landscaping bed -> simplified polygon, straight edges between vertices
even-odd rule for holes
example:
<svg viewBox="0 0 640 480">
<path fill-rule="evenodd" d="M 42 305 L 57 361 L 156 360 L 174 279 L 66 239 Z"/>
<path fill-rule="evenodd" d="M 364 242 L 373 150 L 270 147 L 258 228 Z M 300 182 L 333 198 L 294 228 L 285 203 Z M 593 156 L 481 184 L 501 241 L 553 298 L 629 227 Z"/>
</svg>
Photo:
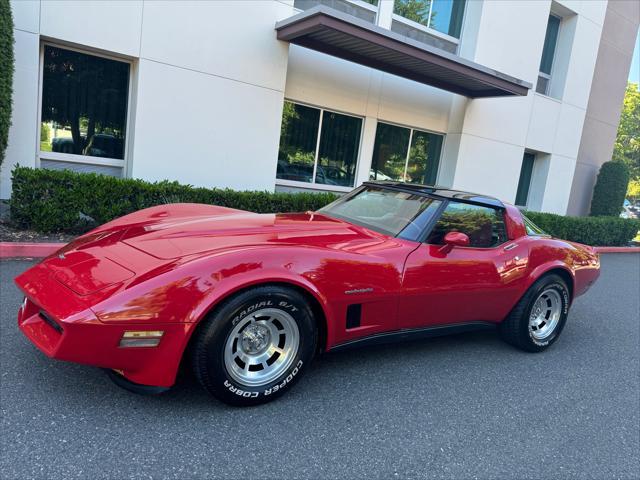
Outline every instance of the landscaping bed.
<svg viewBox="0 0 640 480">
<path fill-rule="evenodd" d="M 94 174 L 16 167 L 13 171 L 13 195 L 9 204 L 10 224 L 0 224 L 0 241 L 20 241 L 65 242 L 74 236 L 113 219 L 138 210 L 165 203 L 188 202 L 209 204 L 262 213 L 315 211 L 338 197 L 333 193 L 278 193 L 259 191 L 240 191 L 200 188 L 167 181 L 153 183 L 135 179 L 124 179 Z M 538 212 L 527 212 L 531 220 L 548 233 L 559 238 L 595 246 L 628 246 L 640 229 L 640 221 L 612 216 L 588 217 L 570 217 Z"/>
</svg>

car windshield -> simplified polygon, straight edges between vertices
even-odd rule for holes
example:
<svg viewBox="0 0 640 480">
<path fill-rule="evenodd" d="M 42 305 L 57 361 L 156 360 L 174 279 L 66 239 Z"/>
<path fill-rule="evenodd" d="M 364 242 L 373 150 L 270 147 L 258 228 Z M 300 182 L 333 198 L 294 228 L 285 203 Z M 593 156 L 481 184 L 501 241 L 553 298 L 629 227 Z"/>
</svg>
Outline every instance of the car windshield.
<svg viewBox="0 0 640 480">
<path fill-rule="evenodd" d="M 350 222 L 389 235 L 415 240 L 420 237 L 424 227 L 436 212 L 442 201 L 428 197 L 405 192 L 367 185 L 348 194 L 319 210 L 318 213 Z"/>
</svg>

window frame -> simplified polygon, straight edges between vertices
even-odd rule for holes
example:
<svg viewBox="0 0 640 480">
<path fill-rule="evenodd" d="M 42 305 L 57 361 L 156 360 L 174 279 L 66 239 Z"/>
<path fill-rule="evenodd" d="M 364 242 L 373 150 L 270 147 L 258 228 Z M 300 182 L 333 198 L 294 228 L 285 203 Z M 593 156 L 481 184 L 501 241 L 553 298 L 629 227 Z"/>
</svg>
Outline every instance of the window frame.
<svg viewBox="0 0 640 480">
<path fill-rule="evenodd" d="M 430 245 L 436 247 L 441 247 L 442 245 L 427 243 L 427 239 L 432 232 L 435 226 L 450 203 L 471 205 L 495 210 L 499 214 L 500 218 L 504 225 L 505 235 L 505 240 L 498 244 L 490 247 L 464 246 L 456 246 L 455 249 L 464 249 L 488 251 L 500 248 L 507 243 L 512 240 L 506 221 L 505 208 L 473 202 L 461 200 L 444 199 L 443 203 L 440 207 L 439 211 L 437 211 L 432 220 L 425 230 L 419 240 L 421 244 Z M 434 198 L 438 198 L 437 196 L 433 196 Z"/>
<path fill-rule="evenodd" d="M 413 138 L 414 131 L 418 131 L 424 133 L 436 135 L 442 137 L 442 144 L 436 172 L 436 186 L 439 177 L 441 166 L 442 153 L 444 150 L 447 137 L 445 133 L 438 132 L 431 130 L 415 127 L 395 122 L 387 121 L 383 119 L 376 119 L 376 130 L 374 136 L 372 150 L 372 156 L 367 174 L 367 181 L 381 181 L 379 180 L 370 178 L 370 171 L 373 166 L 373 153 L 375 150 L 375 145 L 378 125 L 381 123 L 396 127 L 408 129 L 410 131 L 407 151 L 405 155 L 405 163 L 402 182 L 418 185 L 417 183 L 406 182 L 406 175 L 408 167 L 408 163 L 411 150 L 411 145 Z"/>
<path fill-rule="evenodd" d="M 41 168 L 41 159 L 55 161 L 78 164 L 117 167 L 122 169 L 122 178 L 127 177 L 130 158 L 130 140 L 133 134 L 132 129 L 133 110 L 132 106 L 134 99 L 134 81 L 133 81 L 135 69 L 134 59 L 113 53 L 108 53 L 88 47 L 82 48 L 62 42 L 41 41 L 39 52 L 38 108 L 37 118 L 36 157 L 36 168 Z M 40 142 L 42 126 L 42 115 L 44 64 L 44 51 L 47 46 L 71 51 L 87 55 L 129 64 L 127 103 L 127 112 L 125 118 L 125 135 L 123 147 L 123 159 L 72 154 L 56 152 L 48 152 L 40 150 Z"/>
<path fill-rule="evenodd" d="M 361 159 L 365 118 L 361 116 L 334 109 L 326 108 L 317 105 L 290 99 L 285 97 L 283 102 L 288 102 L 310 108 L 316 109 L 320 111 L 319 122 L 314 157 L 314 162 L 312 182 L 302 182 L 294 180 L 280 179 L 277 176 L 277 170 L 276 168 L 275 185 L 289 187 L 318 190 L 340 192 L 350 192 L 357 186 L 358 180 L 358 175 Z M 316 175 L 319 157 L 319 150 L 323 124 L 324 112 L 326 111 L 355 118 L 361 119 L 361 124 L 356 162 L 354 169 L 354 180 L 352 186 L 345 186 L 316 183 Z"/>
<path fill-rule="evenodd" d="M 534 92 L 540 95 L 550 98 L 555 98 L 550 95 L 553 80 L 555 76 L 556 62 L 556 57 L 558 42 L 561 37 L 561 33 L 564 26 L 563 17 L 550 10 L 547 20 L 547 26 L 549 17 L 554 17 L 559 20 L 557 36 L 552 55 L 550 74 L 540 71 L 540 65 L 539 67 Z M 540 77 L 547 79 L 546 87 L 544 92 L 539 92 L 537 88 L 538 86 L 538 81 Z M 542 62 L 542 58 L 544 54 L 544 42 L 543 44 L 543 49 L 540 60 L 540 64 Z M 546 39 L 546 25 L 545 27 L 545 41 Z"/>
</svg>

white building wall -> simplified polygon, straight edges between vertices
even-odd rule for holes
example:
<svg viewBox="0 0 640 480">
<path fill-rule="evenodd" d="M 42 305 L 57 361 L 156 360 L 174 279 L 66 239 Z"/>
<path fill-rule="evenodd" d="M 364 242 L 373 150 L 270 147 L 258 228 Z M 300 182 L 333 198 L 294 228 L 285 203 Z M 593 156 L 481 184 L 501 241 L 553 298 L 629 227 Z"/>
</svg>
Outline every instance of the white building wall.
<svg viewBox="0 0 640 480">
<path fill-rule="evenodd" d="M 278 142 L 288 58 L 288 44 L 276 40 L 274 26 L 276 22 L 293 14 L 292 1 L 274 1 L 158 2 L 137 0 L 76 2 L 36 1 L 12 1 L 15 27 L 16 73 L 14 79 L 14 105 L 9 145 L 1 174 L 2 199 L 10 195 L 10 172 L 15 164 L 38 166 L 39 53 L 41 41 L 119 56 L 132 60 L 133 92 L 130 105 L 130 123 L 127 127 L 128 153 L 125 163 L 127 175 L 151 180 L 173 179 L 199 186 L 267 190 L 274 190 Z"/>
<path fill-rule="evenodd" d="M 568 19 L 561 34 L 572 38 L 559 53 L 559 73 L 563 78 L 557 99 L 531 92 L 525 97 L 470 99 L 276 40 L 274 23 L 295 14 L 292 0 L 154 2 L 146 0 L 85 2 L 31 1 L 12 2 L 16 32 L 16 66 L 13 125 L 1 177 L 2 197 L 8 197 L 11 167 L 17 162 L 37 167 L 39 43 L 41 39 L 123 56 L 133 61 L 133 87 L 126 175 L 152 180 L 173 179 L 195 185 L 274 190 L 282 106 L 285 99 L 360 116 L 364 119 L 357 175 L 358 184 L 368 178 L 378 120 L 446 134 L 438 178 L 439 184 L 491 194 L 511 203 L 515 197 L 524 149 L 539 153 L 531 189 L 530 208 L 565 213 L 577 154 L 607 2 L 595 0 L 489 0 L 468 2 L 459 55 L 534 84 L 535 88 L 549 10 L 559 10 Z M 391 19 L 391 0 L 382 0 L 377 24 L 388 27 Z"/>
<path fill-rule="evenodd" d="M 173 179 L 199 186 L 232 188 L 242 190 L 273 190 L 288 56 L 288 44 L 275 40 L 274 26 L 277 21 L 292 15 L 292 6 L 278 1 L 208 2 L 195 1 L 183 3 L 145 2 L 142 28 L 140 64 L 137 86 L 135 138 L 130 169 L 132 176 L 152 180 Z"/>
<path fill-rule="evenodd" d="M 605 2 L 562 1 L 554 2 L 541 0 L 519 1 L 484 0 L 481 11 L 467 17 L 465 27 L 471 23 L 471 31 L 477 31 L 477 39 L 473 49 L 467 49 L 472 60 L 532 83 L 534 87 L 527 97 L 480 99 L 470 100 L 464 114 L 461 130 L 452 132 L 461 134 L 458 152 L 447 152 L 446 162 L 456 162 L 456 167 L 449 165 L 444 169 L 456 171 L 451 185 L 457 188 L 493 194 L 506 201 L 514 202 L 522 160 L 525 149 L 537 152 L 539 161 L 547 161 L 546 166 L 537 172 L 545 171 L 546 175 L 534 175 L 530 207 L 561 214 L 566 212 L 574 170 L 606 6 Z M 547 18 L 551 9 L 566 15 L 560 35 L 554 68 L 555 88 L 561 91 L 551 91 L 558 99 L 538 94 L 535 89 L 544 40 Z M 563 35 L 569 36 L 565 42 Z"/>
</svg>

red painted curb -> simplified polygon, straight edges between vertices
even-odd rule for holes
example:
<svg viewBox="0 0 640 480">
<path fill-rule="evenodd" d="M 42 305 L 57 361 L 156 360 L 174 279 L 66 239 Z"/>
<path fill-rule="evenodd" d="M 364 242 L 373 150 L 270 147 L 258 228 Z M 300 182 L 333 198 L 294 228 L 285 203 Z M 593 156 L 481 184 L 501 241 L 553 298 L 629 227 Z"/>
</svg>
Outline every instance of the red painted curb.
<svg viewBox="0 0 640 480">
<path fill-rule="evenodd" d="M 640 247 L 594 247 L 597 253 L 640 253 Z"/>
<path fill-rule="evenodd" d="M 10 242 L 0 242 L 0 258 L 22 258 L 26 257 L 39 258 L 45 257 L 53 253 L 66 244 L 62 243 L 32 243 Z M 594 247 L 597 253 L 640 253 L 640 247 Z"/>
<path fill-rule="evenodd" d="M 22 258 L 26 257 L 39 258 L 45 257 L 53 253 L 62 247 L 65 243 L 32 243 L 10 242 L 0 242 L 0 258 Z"/>
</svg>

